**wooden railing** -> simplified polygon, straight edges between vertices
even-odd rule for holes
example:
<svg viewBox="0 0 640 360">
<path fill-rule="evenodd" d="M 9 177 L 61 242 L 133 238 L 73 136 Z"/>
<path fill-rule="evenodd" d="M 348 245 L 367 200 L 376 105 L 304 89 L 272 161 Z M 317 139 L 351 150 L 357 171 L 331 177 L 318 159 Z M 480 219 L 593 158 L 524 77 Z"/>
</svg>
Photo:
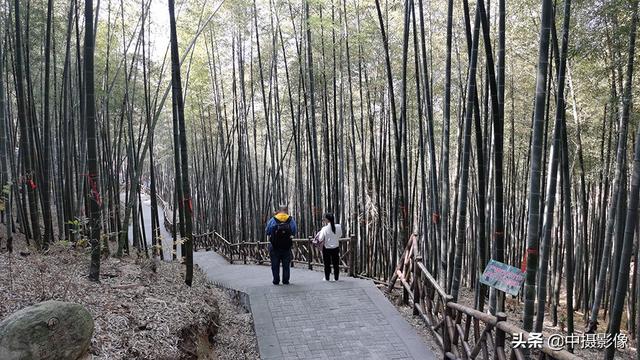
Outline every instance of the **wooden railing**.
<svg viewBox="0 0 640 360">
<path fill-rule="evenodd" d="M 453 301 L 453 297 L 446 293 L 427 269 L 418 253 L 416 243 L 416 235 L 413 235 L 407 245 L 396 270 L 389 284 L 388 291 L 392 291 L 395 287 L 395 283 L 399 281 L 403 292 L 402 301 L 407 305 L 411 304 L 414 316 L 419 316 L 426 324 L 436 342 L 442 350 L 444 359 L 496 359 L 500 360 L 513 359 L 521 360 L 536 355 L 540 359 L 579 360 L 579 357 L 565 350 L 559 351 L 551 349 L 545 342 L 535 355 L 532 349 L 528 355 L 525 349 L 510 347 L 513 334 L 522 334 L 522 340 L 526 341 L 529 337 L 529 333 L 512 324 L 508 323 L 506 314 L 500 312 L 494 316 L 460 304 Z"/>
<path fill-rule="evenodd" d="M 222 256 L 231 263 L 233 263 L 236 256 L 234 256 L 236 250 L 233 244 L 227 240 L 221 235 L 217 231 L 213 231 L 203 234 L 198 234 L 193 236 L 194 242 L 194 251 L 197 251 L 199 249 L 211 250 L 215 251 Z"/>
<path fill-rule="evenodd" d="M 171 222 L 168 218 L 167 216 L 167 212 L 165 210 L 163 217 L 164 215 L 164 226 L 168 233 L 173 234 L 174 229 L 173 228 L 174 225 Z"/>
<path fill-rule="evenodd" d="M 215 251 L 231 263 L 238 261 L 243 263 L 270 264 L 270 259 L 268 247 L 269 242 L 253 242 L 231 243 L 218 233 L 214 231 L 209 233 L 194 235 L 194 250 L 197 251 L 202 249 Z M 312 236 L 308 238 L 297 238 L 293 239 L 292 254 L 292 265 L 300 264 L 306 265 L 308 269 L 312 270 L 314 266 L 322 266 L 322 251 L 313 246 L 312 241 Z M 356 240 L 352 235 L 350 238 L 339 238 L 340 256 L 340 264 L 341 270 L 347 273 L 351 276 L 355 276 L 356 250 L 355 252 Z"/>
</svg>

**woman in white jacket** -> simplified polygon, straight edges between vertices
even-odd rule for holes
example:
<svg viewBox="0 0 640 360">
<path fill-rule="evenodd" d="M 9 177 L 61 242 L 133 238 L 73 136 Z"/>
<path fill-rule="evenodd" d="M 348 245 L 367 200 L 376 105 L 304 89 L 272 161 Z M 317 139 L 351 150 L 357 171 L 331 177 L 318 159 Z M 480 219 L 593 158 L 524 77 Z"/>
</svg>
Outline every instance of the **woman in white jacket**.
<svg viewBox="0 0 640 360">
<path fill-rule="evenodd" d="M 342 229 L 341 225 L 335 223 L 335 219 L 333 214 L 328 213 L 323 216 L 323 227 L 317 235 L 318 241 L 323 244 L 322 250 L 325 275 L 324 280 L 329 282 L 331 273 L 331 268 L 333 265 L 334 275 L 334 280 L 338 282 L 340 269 L 339 267 L 340 261 L 340 257 L 339 240 L 342 236 Z"/>
</svg>

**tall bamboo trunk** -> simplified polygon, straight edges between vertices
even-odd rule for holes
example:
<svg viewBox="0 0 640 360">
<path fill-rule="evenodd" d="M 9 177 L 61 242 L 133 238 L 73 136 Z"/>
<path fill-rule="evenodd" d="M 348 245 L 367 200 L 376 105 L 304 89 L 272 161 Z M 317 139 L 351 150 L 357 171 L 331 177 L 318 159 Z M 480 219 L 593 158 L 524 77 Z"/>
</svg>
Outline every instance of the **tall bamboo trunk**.
<svg viewBox="0 0 640 360">
<path fill-rule="evenodd" d="M 408 227 L 406 195 L 407 194 L 406 183 L 404 176 L 405 172 L 405 166 L 403 162 L 402 136 L 402 119 L 398 122 L 395 99 L 395 96 L 387 36 L 383 19 L 379 0 L 376 0 L 376 7 L 385 55 L 386 72 L 390 107 L 390 116 L 394 127 L 396 175 L 395 201 L 394 208 L 397 215 L 399 231 L 395 231 L 395 224 L 389 224 L 391 228 L 396 236 L 392 244 L 391 255 L 391 265 L 389 271 L 395 268 L 398 254 L 397 251 L 399 243 L 403 249 L 408 239 Z M 405 27 L 404 54 L 405 61 L 408 38 L 408 8 L 405 3 Z M 403 161 L 406 162 L 406 156 Z"/>
<path fill-rule="evenodd" d="M 11 195 L 13 191 L 13 186 L 11 176 L 11 170 L 9 162 L 9 158 L 7 155 L 9 147 L 9 137 L 7 136 L 9 128 L 7 123 L 8 119 L 5 113 L 5 104 L 4 71 L 5 59 L 3 50 L 5 45 L 3 39 L 0 39 L 0 164 L 2 167 L 0 171 L 2 175 L 2 194 L 4 222 L 6 230 L 5 247 L 10 254 L 13 250 L 12 221 L 12 210 Z M 2 247 L 0 242 L 0 248 Z"/>
<path fill-rule="evenodd" d="M 625 226 L 623 247 L 621 253 L 620 264 L 618 274 L 618 279 L 613 306 L 608 326 L 607 333 L 611 334 L 615 336 L 619 333 L 621 320 L 626 294 L 628 290 L 630 267 L 634 237 L 638 220 L 638 204 L 640 196 L 640 141 L 636 141 L 635 148 L 631 183 L 629 191 L 628 206 Z M 638 20 L 638 1 L 636 0 L 631 2 L 633 14 L 629 38 L 629 51 L 626 69 L 626 76 L 624 90 L 622 100 L 622 118 L 626 123 L 629 118 L 630 108 L 632 101 L 632 83 L 634 66 L 636 31 Z M 609 360 L 614 358 L 616 349 L 613 345 L 606 348 L 604 359 Z M 636 135 L 636 139 L 640 139 L 640 127 Z"/>
<path fill-rule="evenodd" d="M 476 97 L 476 82 L 478 55 L 478 49 L 480 25 L 480 10 L 478 5 L 476 7 L 469 58 L 469 71 L 467 76 L 466 99 L 464 118 L 464 124 L 461 132 L 462 138 L 462 150 L 460 162 L 458 189 L 456 228 L 454 265 L 453 269 L 451 289 L 451 294 L 456 302 L 457 301 L 461 284 L 461 274 L 466 235 L 466 227 L 468 200 L 469 165 L 470 161 L 471 141 L 471 130 Z"/>
<path fill-rule="evenodd" d="M 316 132 L 316 117 L 315 94 L 314 70 L 313 59 L 310 12 L 309 1 L 305 0 L 304 4 L 306 35 L 307 44 L 306 45 L 307 55 L 308 81 L 309 87 L 308 91 L 309 95 L 309 108 L 310 112 L 307 124 L 307 133 L 308 137 L 311 163 L 310 174 L 313 187 L 313 197 L 311 213 L 311 218 L 315 224 L 320 221 L 322 214 L 321 208 L 322 200 L 322 187 L 320 183 L 320 166 L 318 154 Z"/>
<path fill-rule="evenodd" d="M 558 168 L 562 151 L 561 147 L 562 129 L 564 118 L 564 97 L 566 58 L 566 54 L 568 38 L 568 33 L 563 36 L 563 53 L 559 59 L 556 116 L 553 132 L 553 137 L 548 165 L 547 186 L 545 200 L 545 205 L 542 240 L 540 245 L 541 259 L 538 269 L 537 298 L 537 304 L 536 319 L 534 327 L 536 332 L 540 332 L 543 326 L 547 293 L 547 281 L 549 254 L 550 253 L 552 238 L 552 230 L 554 226 L 554 212 L 556 200 L 556 191 L 558 187 Z M 554 45 L 557 54 L 557 41 Z M 569 20 L 565 17 L 565 21 Z"/>
<path fill-rule="evenodd" d="M 85 186 L 86 196 L 85 201 L 89 203 L 90 214 L 89 221 L 91 252 L 91 262 L 89 272 L 89 278 L 93 281 L 99 281 L 100 267 L 101 206 L 102 204 L 99 191 L 100 177 L 98 165 L 97 141 L 95 123 L 95 96 L 94 73 L 94 46 L 93 23 L 93 4 L 92 0 L 85 0 L 85 30 L 83 62 L 85 97 L 87 153 L 87 167 L 88 173 L 86 177 L 87 181 Z"/>
<path fill-rule="evenodd" d="M 23 48 L 20 9 L 20 0 L 15 0 L 14 6 L 15 22 L 15 60 L 16 84 L 17 112 L 20 131 L 20 151 L 23 161 L 23 189 L 26 186 L 32 234 L 31 234 L 38 247 L 42 247 L 37 196 L 37 185 L 35 181 L 37 178 L 36 170 L 34 166 L 35 159 L 33 150 L 31 124 L 31 113 L 26 102 L 25 87 L 24 89 L 23 60 L 22 54 Z"/>
<path fill-rule="evenodd" d="M 427 59 L 426 55 L 427 51 L 426 47 L 424 19 L 422 0 L 419 0 L 420 25 L 421 33 L 421 54 L 424 78 L 424 93 L 427 109 L 426 114 L 427 116 L 428 150 L 430 169 L 429 177 L 430 183 L 430 189 L 429 193 L 431 201 L 429 205 L 430 210 L 431 222 L 433 230 L 432 243 L 436 244 L 440 243 L 441 231 L 441 213 L 440 206 L 437 167 L 435 152 L 434 125 L 433 104 Z M 451 29 L 448 28 L 447 33 L 449 45 L 448 50 L 449 61 L 448 86 L 450 86 L 450 35 Z M 449 114 L 446 114 L 446 125 L 448 128 Z M 450 97 L 450 94 L 445 94 L 446 97 Z M 427 218 L 422 221 L 428 222 Z M 444 100 L 449 101 L 450 99 Z"/>
<path fill-rule="evenodd" d="M 192 211 L 191 194 L 188 171 L 188 159 L 186 130 L 184 118 L 184 100 L 182 92 L 182 88 L 180 70 L 180 63 L 178 51 L 178 45 L 175 16 L 174 13 L 174 0 L 168 0 L 171 36 L 172 87 L 173 97 L 176 104 L 176 113 L 178 121 L 180 146 L 179 151 L 181 155 L 181 168 L 182 198 L 178 199 L 184 210 L 184 226 L 185 234 L 183 234 L 186 252 L 185 256 L 186 268 L 185 283 L 191 287 L 193 276 L 193 247 L 192 224 Z"/>
<path fill-rule="evenodd" d="M 538 261 L 539 229 L 540 215 L 540 181 L 542 169 L 541 167 L 543 151 L 542 147 L 545 110 L 545 101 L 547 93 L 547 70 L 549 58 L 549 38 L 551 23 L 553 19 L 552 4 L 551 0 L 543 0 L 542 4 L 538 67 L 537 71 L 533 131 L 531 143 L 531 152 L 528 205 L 529 211 L 527 229 L 527 244 L 526 249 L 527 263 L 525 285 L 525 304 L 523 320 L 523 326 L 526 331 L 531 331 L 533 327 L 533 317 L 534 313 L 536 277 Z"/>
<path fill-rule="evenodd" d="M 45 59 L 44 90 L 43 121 L 43 131 L 44 143 L 42 151 L 41 178 L 40 194 L 42 199 L 43 209 L 44 234 L 43 239 L 43 248 L 47 248 L 49 242 L 53 242 L 53 225 L 51 213 L 51 200 L 49 187 L 50 183 L 50 172 L 49 168 L 50 160 L 50 141 L 52 137 L 50 126 L 50 113 L 49 109 L 50 97 L 50 68 L 51 46 L 52 15 L 53 9 L 53 0 L 48 0 L 47 5 L 47 20 L 44 51 Z"/>
</svg>

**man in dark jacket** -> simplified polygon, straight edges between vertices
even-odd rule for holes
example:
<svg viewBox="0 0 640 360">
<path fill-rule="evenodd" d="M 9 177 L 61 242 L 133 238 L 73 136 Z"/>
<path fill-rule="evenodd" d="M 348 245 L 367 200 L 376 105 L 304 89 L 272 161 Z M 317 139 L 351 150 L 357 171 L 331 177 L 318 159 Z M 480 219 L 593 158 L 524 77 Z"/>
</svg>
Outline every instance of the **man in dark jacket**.
<svg viewBox="0 0 640 360">
<path fill-rule="evenodd" d="M 280 267 L 280 262 L 282 262 L 282 283 L 285 285 L 289 284 L 290 274 L 290 268 L 292 257 L 291 249 L 292 245 L 292 240 L 297 231 L 297 227 L 294 219 L 288 213 L 288 207 L 285 205 L 280 205 L 278 210 L 274 216 L 267 222 L 266 229 L 266 235 L 269 236 L 269 249 L 271 262 L 271 266 L 273 278 L 273 284 L 278 285 L 280 281 L 279 271 Z"/>
</svg>

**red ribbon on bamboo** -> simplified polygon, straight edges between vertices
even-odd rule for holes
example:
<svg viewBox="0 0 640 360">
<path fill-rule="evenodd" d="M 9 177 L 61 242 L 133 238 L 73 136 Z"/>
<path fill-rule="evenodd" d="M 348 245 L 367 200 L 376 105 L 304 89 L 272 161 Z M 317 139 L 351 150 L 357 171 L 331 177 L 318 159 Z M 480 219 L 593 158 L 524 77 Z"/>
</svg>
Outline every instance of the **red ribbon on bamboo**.
<svg viewBox="0 0 640 360">
<path fill-rule="evenodd" d="M 81 175 L 86 176 L 87 176 L 90 189 L 90 195 L 96 202 L 99 206 L 102 206 L 101 196 L 100 195 L 98 187 L 98 182 L 96 181 L 97 175 L 97 174 L 90 173 L 86 173 Z"/>
<path fill-rule="evenodd" d="M 191 213 L 193 213 L 192 199 L 190 197 L 188 198 L 184 198 L 182 201 L 183 204 L 185 204 L 187 205 Z"/>
<path fill-rule="evenodd" d="M 433 212 L 431 215 L 433 225 L 434 224 L 438 224 L 440 218 L 440 214 L 437 212 Z"/>
</svg>

